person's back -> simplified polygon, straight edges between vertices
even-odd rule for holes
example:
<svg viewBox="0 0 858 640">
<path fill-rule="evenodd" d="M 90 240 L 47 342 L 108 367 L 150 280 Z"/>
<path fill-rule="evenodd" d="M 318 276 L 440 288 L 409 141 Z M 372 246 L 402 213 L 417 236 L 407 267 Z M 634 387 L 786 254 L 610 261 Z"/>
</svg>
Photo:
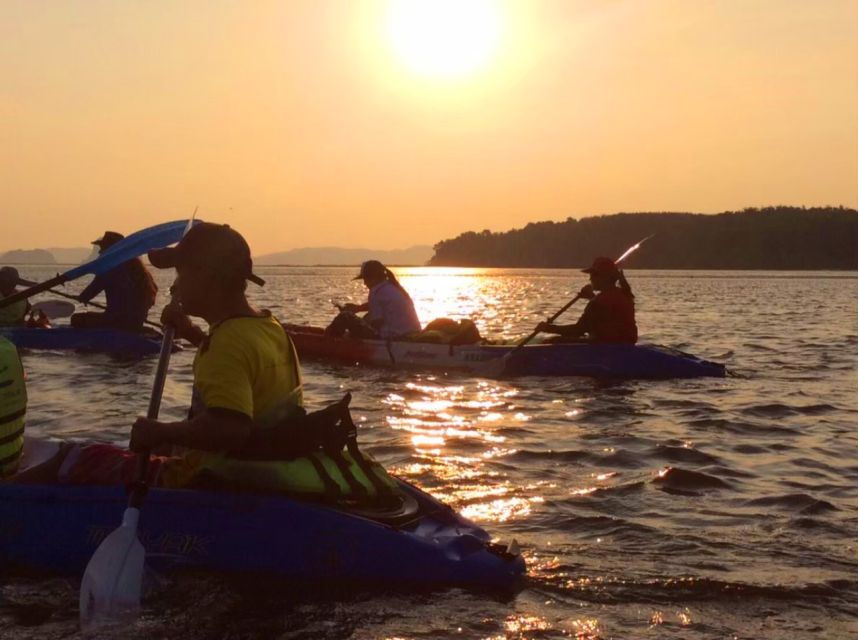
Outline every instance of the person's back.
<svg viewBox="0 0 858 640">
<path fill-rule="evenodd" d="M 135 331 L 141 329 L 147 317 L 149 309 L 154 305 L 158 289 L 151 275 L 140 258 L 134 258 L 123 263 L 104 274 L 98 275 L 81 293 L 78 298 L 81 302 L 88 303 L 97 295 L 103 291 L 106 298 L 106 309 L 104 313 L 94 312 L 75 313 L 71 318 L 72 326 L 83 328 L 110 327 Z M 122 234 L 108 231 L 99 239 L 93 242 L 102 253 L 124 238 Z"/>
<path fill-rule="evenodd" d="M 384 338 L 393 338 L 422 330 L 412 301 L 401 288 L 388 279 L 376 285 L 369 292 L 368 300 L 369 312 L 367 318 L 368 322 L 380 321 L 379 334 Z"/>
<path fill-rule="evenodd" d="M 157 292 L 157 288 L 151 276 L 140 259 L 136 258 L 122 264 L 104 276 L 104 290 L 108 313 L 120 316 L 141 317 L 145 318 L 150 308 L 154 305 Z"/>
<path fill-rule="evenodd" d="M 634 299 L 619 287 L 613 286 L 601 291 L 589 302 L 581 319 L 581 326 L 589 335 L 592 342 L 597 343 L 610 343 L 635 344 L 638 338 L 635 314 Z"/>
</svg>

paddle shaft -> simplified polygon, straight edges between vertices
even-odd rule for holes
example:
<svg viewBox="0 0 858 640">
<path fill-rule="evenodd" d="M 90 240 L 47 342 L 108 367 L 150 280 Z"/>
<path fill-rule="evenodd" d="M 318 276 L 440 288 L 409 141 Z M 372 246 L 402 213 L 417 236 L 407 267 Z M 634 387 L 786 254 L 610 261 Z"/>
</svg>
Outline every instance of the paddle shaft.
<svg viewBox="0 0 858 640">
<path fill-rule="evenodd" d="M 28 298 L 39 293 L 50 290 L 53 287 L 61 285 L 69 280 L 64 274 L 59 274 L 53 278 L 41 283 L 35 285 L 25 290 L 17 292 L 7 297 L 0 298 L 0 308 L 2 308 Z M 66 294 L 57 293 L 62 296 Z"/>
<path fill-rule="evenodd" d="M 552 323 L 569 308 L 581 298 L 580 294 L 577 295 L 552 316 L 547 322 Z M 514 349 L 507 354 L 507 358 L 522 348 L 541 332 L 537 330 L 533 332 L 518 343 Z"/>
<path fill-rule="evenodd" d="M 147 413 L 147 419 L 156 420 L 158 416 L 171 355 L 175 330 L 172 325 L 165 325 L 160 354 L 154 380 Z M 145 481 L 150 457 L 150 450 L 138 452 L 136 460 L 136 473 L 129 496 L 128 507 L 139 509 L 146 495 L 147 486 Z"/>
</svg>

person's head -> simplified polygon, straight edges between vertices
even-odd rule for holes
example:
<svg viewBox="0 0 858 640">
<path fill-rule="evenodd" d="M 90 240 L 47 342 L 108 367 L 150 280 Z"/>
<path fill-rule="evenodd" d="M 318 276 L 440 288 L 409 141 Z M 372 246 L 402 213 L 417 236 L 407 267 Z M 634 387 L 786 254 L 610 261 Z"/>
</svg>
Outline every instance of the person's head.
<svg viewBox="0 0 858 640">
<path fill-rule="evenodd" d="M 389 271 L 382 263 L 376 260 L 369 260 L 362 263 L 359 274 L 353 280 L 362 280 L 367 288 L 371 288 L 377 284 L 387 279 Z"/>
<path fill-rule="evenodd" d="M 0 269 L 0 294 L 7 296 L 15 292 L 16 287 L 19 283 L 19 273 L 14 267 L 6 266 L 1 268 Z"/>
<path fill-rule="evenodd" d="M 261 286 L 265 281 L 253 274 L 250 249 L 243 237 L 227 225 L 201 222 L 191 228 L 176 246 L 148 252 L 149 260 L 156 268 L 176 268 L 177 274 L 174 294 L 187 314 L 207 318 L 216 316 L 223 307 L 244 300 L 247 279 Z"/>
<path fill-rule="evenodd" d="M 99 248 L 99 253 L 102 253 L 121 240 L 125 237 L 124 235 L 113 231 L 106 231 L 99 239 L 95 240 L 91 243 Z"/>
<path fill-rule="evenodd" d="M 616 265 L 612 259 L 608 257 L 597 257 L 589 268 L 581 270 L 590 275 L 590 281 L 594 290 L 600 291 L 613 287 L 619 278 L 619 271 Z"/>
</svg>

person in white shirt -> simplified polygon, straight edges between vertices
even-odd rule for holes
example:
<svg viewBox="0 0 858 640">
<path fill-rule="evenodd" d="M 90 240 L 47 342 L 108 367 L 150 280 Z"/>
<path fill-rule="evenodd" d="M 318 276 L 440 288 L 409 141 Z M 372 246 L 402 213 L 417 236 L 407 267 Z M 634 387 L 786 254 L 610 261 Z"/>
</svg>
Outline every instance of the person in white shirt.
<svg viewBox="0 0 858 640">
<path fill-rule="evenodd" d="M 368 260 L 361 265 L 360 274 L 353 279 L 361 279 L 369 290 L 368 301 L 359 305 L 349 303 L 341 307 L 341 312 L 326 329 L 326 335 L 337 337 L 347 334 L 353 338 L 397 339 L 422 330 L 411 298 L 390 270 L 377 260 Z M 366 311 L 366 316 L 360 317 L 355 314 Z"/>
</svg>

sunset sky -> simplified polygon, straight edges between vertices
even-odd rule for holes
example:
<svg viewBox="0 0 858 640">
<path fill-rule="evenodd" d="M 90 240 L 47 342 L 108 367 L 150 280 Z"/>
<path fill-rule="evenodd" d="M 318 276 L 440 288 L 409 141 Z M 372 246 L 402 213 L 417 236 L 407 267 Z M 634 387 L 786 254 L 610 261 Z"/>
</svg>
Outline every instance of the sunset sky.
<svg viewBox="0 0 858 640">
<path fill-rule="evenodd" d="M 3 227 L 0 249 L 85 245 L 107 228 L 127 233 L 156 222 L 188 216 L 198 204 L 200 218 L 231 223 L 248 237 L 255 254 L 306 246 L 393 248 L 432 243 L 468 230 L 505 230 L 531 221 L 623 211 L 717 211 L 772 204 L 858 206 L 858 3 L 853 0 L 446 0 L 385 2 L 354 0 L 181 0 L 156 2 L 140 0 L 1 0 L 0 11 L 0 186 Z"/>
</svg>

